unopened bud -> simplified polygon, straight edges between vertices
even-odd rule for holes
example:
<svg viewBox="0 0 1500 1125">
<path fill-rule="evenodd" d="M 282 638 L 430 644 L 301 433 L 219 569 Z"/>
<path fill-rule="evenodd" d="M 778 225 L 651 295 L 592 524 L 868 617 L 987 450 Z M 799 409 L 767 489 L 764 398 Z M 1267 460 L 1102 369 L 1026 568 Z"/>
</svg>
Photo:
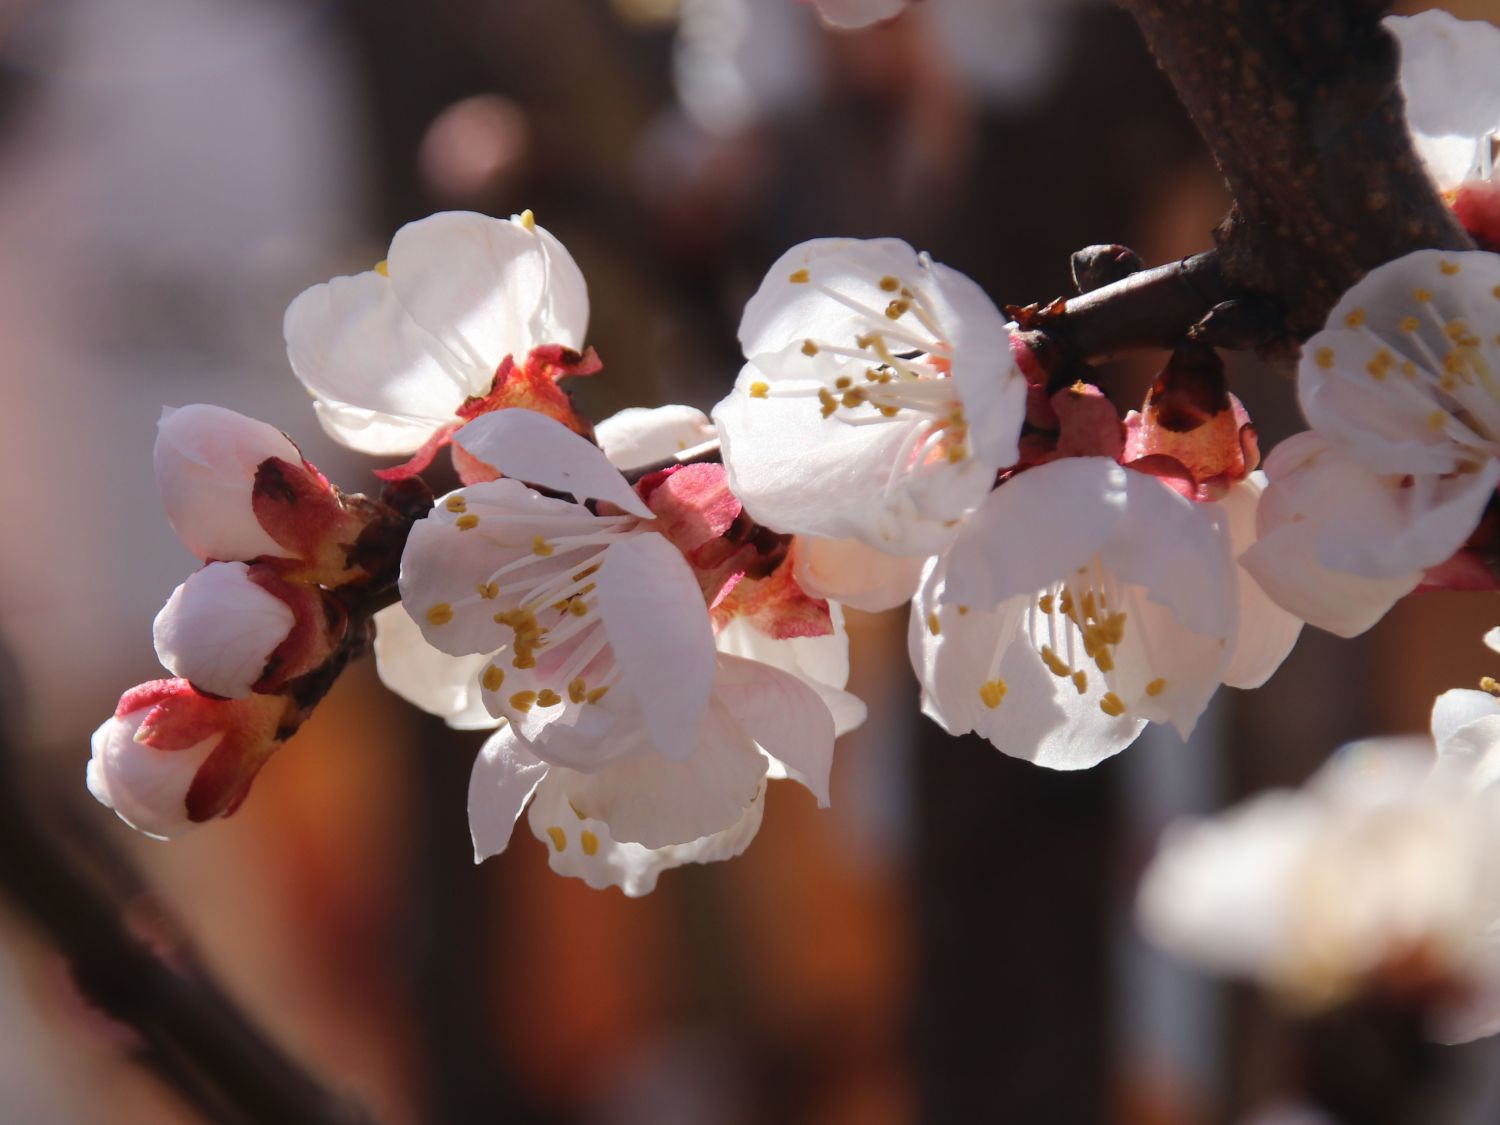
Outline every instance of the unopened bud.
<svg viewBox="0 0 1500 1125">
<path fill-rule="evenodd" d="M 129 690 L 121 699 L 114 715 L 94 731 L 86 781 L 92 794 L 134 828 L 159 839 L 180 835 L 198 823 L 232 811 L 244 796 L 257 771 L 278 744 L 275 735 L 287 702 L 277 697 L 253 696 L 243 700 L 216 700 L 199 694 L 184 679 L 152 681 Z"/>
<path fill-rule="evenodd" d="M 187 548 L 203 560 L 249 560 L 264 556 L 285 557 L 291 553 L 268 534 L 256 517 L 251 500 L 257 466 L 271 457 L 302 465 L 300 453 L 290 439 L 270 425 L 223 408 L 204 404 L 196 404 L 162 413 L 153 458 L 157 482 L 169 522 Z"/>
<path fill-rule="evenodd" d="M 198 691 L 229 698 L 244 698 L 264 674 L 270 657 L 287 638 L 297 621 L 292 607 L 252 579 L 244 562 L 213 562 L 198 571 L 176 588 L 156 618 L 153 629 L 156 652 L 162 664 L 176 675 L 190 681 Z"/>
</svg>

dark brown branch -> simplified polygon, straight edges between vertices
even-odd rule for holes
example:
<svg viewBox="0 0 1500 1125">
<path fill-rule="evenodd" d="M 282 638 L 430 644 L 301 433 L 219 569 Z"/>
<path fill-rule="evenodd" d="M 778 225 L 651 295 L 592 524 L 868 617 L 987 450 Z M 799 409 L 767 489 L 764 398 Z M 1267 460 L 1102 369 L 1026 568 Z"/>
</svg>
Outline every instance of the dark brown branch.
<svg viewBox="0 0 1500 1125">
<path fill-rule="evenodd" d="M 1428 179 L 1409 141 L 1397 79 L 1398 51 L 1393 38 L 1378 24 L 1390 3 L 1369 0 L 1119 0 L 1139 24 L 1150 47 L 1198 127 L 1227 182 L 1235 206 L 1216 232 L 1224 274 L 1236 288 L 1268 295 L 1285 310 L 1291 335 L 1302 339 L 1320 327 L 1337 298 L 1372 267 L 1423 247 L 1462 249 L 1473 246 Z"/>
</svg>

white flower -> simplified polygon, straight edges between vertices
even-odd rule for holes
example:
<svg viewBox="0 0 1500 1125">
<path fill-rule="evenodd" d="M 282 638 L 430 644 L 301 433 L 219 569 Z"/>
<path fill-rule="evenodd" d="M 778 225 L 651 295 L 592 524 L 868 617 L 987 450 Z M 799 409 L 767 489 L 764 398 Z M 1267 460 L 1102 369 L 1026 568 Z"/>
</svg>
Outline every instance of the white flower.
<svg viewBox="0 0 1500 1125">
<path fill-rule="evenodd" d="M 1152 940 L 1213 970 L 1257 979 L 1299 1006 L 1314 1008 L 1338 1003 L 1366 989 L 1382 988 L 1430 1005 L 1433 1034 L 1447 1041 L 1462 1041 L 1500 1029 L 1500 806 L 1494 782 L 1500 770 L 1500 703 L 1483 691 L 1449 691 L 1434 705 L 1432 729 L 1439 756 L 1434 769 L 1428 740 L 1377 739 L 1347 747 L 1302 790 L 1267 793 L 1214 818 L 1172 827 L 1140 888 L 1140 921 Z"/>
<path fill-rule="evenodd" d="M 374 454 L 409 454 L 454 427 L 467 400 L 489 395 L 507 358 L 522 366 L 535 348 L 555 347 L 575 351 L 581 347 L 590 311 L 584 279 L 565 247 L 526 213 L 507 221 L 467 212 L 444 212 L 405 225 L 393 238 L 387 259 L 372 270 L 313 286 L 291 302 L 283 328 L 293 370 L 313 395 L 319 419 L 332 437 L 351 448 Z"/>
<path fill-rule="evenodd" d="M 667 405 L 655 408 L 627 408 L 598 423 L 595 428 L 595 437 L 610 463 L 623 472 L 655 464 L 713 440 L 717 432 L 708 417 L 695 408 L 682 405 Z"/>
<path fill-rule="evenodd" d="M 276 458 L 298 467 L 304 463 L 297 448 L 282 432 L 267 424 L 226 409 L 203 403 L 163 411 L 153 452 L 155 476 L 168 520 L 186 547 L 201 559 L 248 560 L 263 556 L 284 557 L 293 554 L 270 535 L 257 520 L 252 501 L 256 470 L 265 460 Z"/>
<path fill-rule="evenodd" d="M 1249 520 L 1216 504 L 1193 504 L 1155 478 L 1101 458 L 1065 458 L 1021 472 L 999 487 L 968 521 L 950 552 L 930 562 L 913 607 L 909 637 L 911 657 L 923 687 L 924 711 L 952 733 L 978 732 L 1006 753 L 1057 769 L 1087 768 L 1131 743 L 1147 721 L 1171 722 L 1185 737 L 1220 682 L 1261 683 L 1287 653 L 1296 635 L 1297 623 L 1280 613 L 1244 625 L 1258 631 L 1239 641 L 1239 606 L 1256 604 L 1232 560 L 1231 524 L 1244 528 Z M 1234 503 L 1254 506 L 1253 493 Z"/>
<path fill-rule="evenodd" d="M 273 653 L 285 642 L 297 621 L 292 606 L 252 579 L 244 562 L 215 562 L 203 567 L 177 587 L 155 619 L 153 631 L 156 652 L 162 664 L 176 675 L 188 680 L 200 691 L 229 698 L 245 697 L 262 676 Z"/>
<path fill-rule="evenodd" d="M 1469 180 L 1489 180 L 1493 174 L 1492 140 L 1500 135 L 1500 29 L 1485 21 L 1461 21 L 1445 11 L 1433 10 L 1410 17 L 1389 17 L 1383 22 L 1401 44 L 1400 78 L 1415 146 L 1440 189 L 1448 192 Z"/>
<path fill-rule="evenodd" d="M 258 695 L 241 700 L 216 700 L 197 693 L 185 680 L 152 680 L 123 694 L 114 715 L 94 731 L 87 773 L 88 789 L 99 802 L 115 810 L 124 822 L 148 835 L 163 839 L 177 836 L 204 821 L 231 812 L 243 798 L 259 768 L 279 744 L 275 736 L 288 704 L 284 698 Z"/>
<path fill-rule="evenodd" d="M 450 655 L 428 644 L 417 624 L 402 605 L 392 605 L 373 615 L 376 632 L 373 647 L 378 674 L 388 688 L 419 709 L 442 718 L 454 729 L 492 729 L 503 721 L 490 715 L 482 700 L 479 680 L 488 662 L 488 654 Z"/>
<path fill-rule="evenodd" d="M 998 469 L 1016 461 L 1027 381 L 1012 360 L 1009 333 L 1001 315 L 973 281 L 894 240 L 817 239 L 792 248 L 775 263 L 745 310 L 739 336 L 748 361 L 733 392 L 714 409 L 732 489 L 754 520 L 776 531 L 832 539 L 858 539 L 887 554 L 921 556 L 935 553 L 951 542 L 958 521 L 985 499 Z"/>
<path fill-rule="evenodd" d="M 910 600 L 916 592 L 924 565 L 924 558 L 887 555 L 856 539 L 828 539 L 804 536 L 798 538 L 795 560 L 797 581 L 809 595 L 837 601 L 852 608 L 868 612 L 877 612 L 893 608 Z"/>
<path fill-rule="evenodd" d="M 550 863 L 561 874 L 582 878 L 595 888 L 618 884 L 629 896 L 650 892 L 660 871 L 686 862 L 709 862 L 738 856 L 759 828 L 766 781 L 771 776 L 791 777 L 805 785 L 826 807 L 834 730 L 832 718 L 816 693 L 792 675 L 753 662 L 722 654 L 717 660 L 713 697 L 702 743 L 685 761 L 673 761 L 656 752 L 642 722 L 626 720 L 610 733 L 622 743 L 619 754 L 606 768 L 584 772 L 542 760 L 558 740 L 574 738 L 573 732 L 558 731 L 541 746 L 528 746 L 507 726 L 490 738 L 476 761 L 470 787 L 470 820 L 477 862 L 506 849 L 516 817 L 534 793 L 530 817 L 534 834 L 548 845 Z"/>
<path fill-rule="evenodd" d="M 1376 268 L 1343 296 L 1330 315 L 1327 327 L 1306 342 L 1299 371 L 1299 396 L 1313 433 L 1282 444 L 1266 462 L 1270 486 L 1261 515 L 1262 544 L 1248 552 L 1245 562 L 1281 604 L 1314 623 L 1348 636 L 1365 629 L 1421 579 L 1422 572 L 1449 559 L 1470 537 L 1500 477 L 1500 257 L 1488 253 L 1423 250 Z"/>
</svg>

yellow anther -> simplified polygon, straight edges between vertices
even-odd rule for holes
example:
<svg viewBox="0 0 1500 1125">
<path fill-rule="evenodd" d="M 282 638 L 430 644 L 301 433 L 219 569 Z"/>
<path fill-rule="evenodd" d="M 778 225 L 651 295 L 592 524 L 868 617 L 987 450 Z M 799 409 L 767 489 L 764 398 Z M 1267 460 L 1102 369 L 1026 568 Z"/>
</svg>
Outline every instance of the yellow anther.
<svg viewBox="0 0 1500 1125">
<path fill-rule="evenodd" d="M 957 611 L 960 616 L 965 616 L 969 613 L 970 607 L 966 605 L 962 605 L 957 606 Z"/>
<path fill-rule="evenodd" d="M 1452 276 L 1458 274 L 1461 268 L 1460 263 L 1449 260 L 1442 260 L 1439 264 L 1440 272 L 1446 276 Z"/>
<path fill-rule="evenodd" d="M 751 383 L 749 390 L 750 397 L 758 399 L 764 399 L 768 397 L 769 388 L 769 384 L 763 381 L 756 381 Z"/>
<path fill-rule="evenodd" d="M 1318 367 L 1326 370 L 1332 368 L 1335 362 L 1335 354 L 1332 348 L 1324 346 L 1318 349 L 1315 354 L 1314 359 Z"/>
<path fill-rule="evenodd" d="M 1080 695 L 1087 691 L 1087 673 L 1083 670 L 1078 670 L 1072 677 L 1073 684 Z"/>
<path fill-rule="evenodd" d="M 1083 594 L 1080 602 L 1082 611 L 1085 618 L 1097 618 L 1097 609 L 1094 592 L 1090 590 Z"/>
<path fill-rule="evenodd" d="M 956 444 L 948 447 L 947 452 L 947 460 L 951 463 L 955 464 L 960 463 L 968 456 L 966 446 Z"/>
<path fill-rule="evenodd" d="M 466 531 L 478 526 L 480 521 L 479 517 L 472 513 L 467 513 L 459 517 L 455 522 L 455 526 L 461 531 Z"/>
<path fill-rule="evenodd" d="M 601 563 L 595 563 L 572 575 L 571 580 L 577 582 L 589 577 L 595 573 L 600 569 Z"/>
<path fill-rule="evenodd" d="M 569 697 L 572 702 L 581 704 L 585 701 L 588 693 L 586 683 L 583 678 L 579 677 L 574 679 L 568 686 L 568 691 Z"/>
<path fill-rule="evenodd" d="M 979 688 L 979 695 L 984 705 L 988 708 L 993 710 L 999 706 L 1008 691 L 1008 686 L 1003 679 L 996 678 L 982 683 Z"/>
<path fill-rule="evenodd" d="M 531 209 L 524 209 L 519 216 L 519 221 L 521 226 L 528 231 L 534 231 L 536 224 L 535 216 Z"/>
<path fill-rule="evenodd" d="M 1489 676 L 1483 676 L 1479 682 L 1479 688 L 1484 691 L 1492 695 L 1500 696 L 1500 682 Z"/>
<path fill-rule="evenodd" d="M 373 271 L 384 277 L 389 277 L 389 270 L 387 260 L 382 259 L 373 266 Z"/>
<path fill-rule="evenodd" d="M 1155 697 L 1161 694 L 1165 689 L 1167 685 L 1165 679 L 1158 677 L 1147 684 L 1145 690 L 1146 694 L 1151 697 Z"/>
<path fill-rule="evenodd" d="M 481 682 L 484 689 L 489 692 L 497 692 L 503 684 L 505 676 L 503 670 L 493 664 L 488 664 L 482 676 Z"/>
<path fill-rule="evenodd" d="M 896 292 L 900 287 L 900 282 L 895 276 L 887 275 L 880 279 L 879 284 L 880 289 L 885 292 Z"/>
<path fill-rule="evenodd" d="M 1116 613 L 1110 615 L 1103 623 L 1104 634 L 1107 642 L 1112 645 L 1118 645 L 1123 641 L 1128 614 L 1122 613 Z"/>
<path fill-rule="evenodd" d="M 609 686 L 605 685 L 591 690 L 587 693 L 586 702 L 590 704 L 596 704 L 609 692 Z"/>
<path fill-rule="evenodd" d="M 1409 333 L 1418 331 L 1420 323 L 1417 317 L 1409 315 L 1402 318 L 1399 324 L 1400 330 Z"/>
<path fill-rule="evenodd" d="M 1058 607 L 1059 611 L 1066 616 L 1072 616 L 1075 608 L 1074 602 L 1071 591 L 1065 589 L 1062 593 Z"/>
<path fill-rule="evenodd" d="M 492 582 L 480 583 L 476 588 L 477 592 L 482 599 L 489 600 L 493 600 L 498 596 L 499 590 L 499 586 L 497 582 L 491 581 Z"/>
<path fill-rule="evenodd" d="M 587 830 L 582 830 L 580 837 L 580 842 L 583 852 L 588 856 L 593 856 L 598 852 L 599 842 L 598 838 L 594 832 Z"/>
<path fill-rule="evenodd" d="M 1038 600 L 1038 607 L 1042 613 L 1050 615 L 1054 612 L 1055 604 L 1054 594 L 1049 593 L 1041 596 Z"/>
<path fill-rule="evenodd" d="M 1426 421 L 1429 428 L 1435 432 L 1441 431 L 1445 428 L 1448 415 L 1441 409 L 1435 409 L 1427 415 Z"/>
<path fill-rule="evenodd" d="M 562 852 L 566 845 L 566 837 L 563 829 L 559 826 L 552 826 L 547 829 L 548 835 L 553 845 L 558 852 Z"/>
<path fill-rule="evenodd" d="M 1099 705 L 1101 710 L 1110 717 L 1118 717 L 1125 713 L 1125 704 L 1114 692 L 1108 691 L 1101 697 Z"/>
<path fill-rule="evenodd" d="M 936 611 L 931 611 L 927 616 L 927 626 L 931 634 L 935 636 L 940 635 L 941 631 L 941 624 L 938 615 Z"/>
<path fill-rule="evenodd" d="M 550 689 L 543 689 L 536 697 L 536 704 L 543 707 L 550 707 L 558 705 L 563 701 L 560 696 L 554 690 Z"/>
<path fill-rule="evenodd" d="M 803 342 L 801 349 L 802 353 L 807 356 L 816 356 L 819 351 L 818 345 L 812 339 L 808 339 Z"/>
<path fill-rule="evenodd" d="M 578 617 L 585 616 L 588 612 L 588 605 L 581 597 L 575 596 L 567 601 L 567 612 L 573 616 Z"/>
<path fill-rule="evenodd" d="M 1101 647 L 1096 653 L 1092 654 L 1095 663 L 1100 672 L 1106 674 L 1114 670 L 1115 666 L 1112 656 L 1108 649 Z"/>
<path fill-rule="evenodd" d="M 866 401 L 865 391 L 861 388 L 853 388 L 845 392 L 841 399 L 841 404 L 847 408 L 852 408 L 862 404 Z"/>
<path fill-rule="evenodd" d="M 451 621 L 454 615 L 451 605 L 445 601 L 434 605 L 428 609 L 425 616 L 430 625 L 441 626 Z"/>
<path fill-rule="evenodd" d="M 897 299 L 888 303 L 885 312 L 885 316 L 890 319 L 894 320 L 898 319 L 902 316 L 909 310 L 910 306 L 908 302 L 901 299 Z"/>
<path fill-rule="evenodd" d="M 1366 319 L 1366 311 L 1362 308 L 1357 308 L 1352 310 L 1346 315 L 1345 320 L 1346 325 L 1351 328 L 1356 328 L 1362 325 Z"/>
<path fill-rule="evenodd" d="M 1407 360 L 1402 363 L 1400 368 L 1402 375 L 1409 379 L 1414 379 L 1417 375 L 1417 369 L 1415 365 L 1412 361 Z"/>
<path fill-rule="evenodd" d="M 444 505 L 449 512 L 456 513 L 462 513 L 466 511 L 467 506 L 465 497 L 459 494 L 454 494 L 447 498 Z"/>
<path fill-rule="evenodd" d="M 801 268 L 791 273 L 788 279 L 790 283 L 797 284 L 804 284 L 809 282 L 810 278 L 810 274 L 807 268 Z"/>
<path fill-rule="evenodd" d="M 569 799 L 567 802 L 571 810 L 579 821 L 588 819 L 585 813 L 581 810 Z"/>
<path fill-rule="evenodd" d="M 1424 288 L 1418 288 L 1413 291 L 1413 299 L 1420 303 L 1429 303 L 1432 299 L 1432 292 Z"/>
<path fill-rule="evenodd" d="M 881 415 L 888 418 L 895 417 L 899 412 L 899 407 L 887 405 L 879 407 L 879 411 Z"/>
<path fill-rule="evenodd" d="M 838 402 L 826 387 L 820 387 L 818 393 L 822 417 L 826 418 L 835 413 L 838 407 Z"/>
<path fill-rule="evenodd" d="M 509 699 L 511 706 L 524 713 L 529 711 L 537 699 L 537 693 L 527 690 L 512 694 Z"/>
<path fill-rule="evenodd" d="M 835 389 L 846 390 L 852 386 L 853 380 L 847 376 L 840 376 L 835 381 Z"/>
<path fill-rule="evenodd" d="M 1377 362 L 1373 361 L 1367 365 L 1367 371 L 1369 375 L 1377 381 L 1383 381 L 1387 373 L 1387 367 Z"/>
<path fill-rule="evenodd" d="M 547 557 L 552 555 L 555 549 L 553 545 L 549 544 L 540 534 L 533 536 L 532 549 L 532 553 L 537 556 L 542 557 Z"/>
<path fill-rule="evenodd" d="M 536 665 L 535 657 L 529 651 L 524 653 L 519 653 L 512 661 L 513 666 L 517 669 L 524 670 L 534 668 Z"/>
<path fill-rule="evenodd" d="M 1069 677 L 1074 670 L 1055 653 L 1050 646 L 1044 645 L 1040 651 L 1041 658 L 1048 669 L 1055 675 L 1061 678 Z"/>
<path fill-rule="evenodd" d="M 856 347 L 860 349 L 867 349 L 881 339 L 879 333 L 870 333 L 866 334 L 862 334 L 856 337 Z"/>
</svg>

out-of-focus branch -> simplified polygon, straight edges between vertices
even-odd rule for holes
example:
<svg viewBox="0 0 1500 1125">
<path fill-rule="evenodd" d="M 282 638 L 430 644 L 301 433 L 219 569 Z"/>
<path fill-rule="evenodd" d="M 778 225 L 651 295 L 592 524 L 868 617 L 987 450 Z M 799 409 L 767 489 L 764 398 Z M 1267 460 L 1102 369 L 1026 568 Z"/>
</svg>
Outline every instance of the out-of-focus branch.
<svg viewBox="0 0 1500 1125">
<path fill-rule="evenodd" d="M 213 1120 L 258 1125 L 269 1122 L 303 1125 L 354 1125 L 371 1120 L 361 1108 L 331 1092 L 262 1035 L 214 981 L 186 957 L 173 957 L 185 967 L 173 968 L 127 927 L 123 910 L 62 849 L 25 800 L 29 790 L 16 775 L 16 753 L 7 736 L 12 724 L 0 725 L 0 891 L 42 929 L 66 959 L 76 983 L 88 1000 L 141 1035 L 144 1058 L 173 1089 Z"/>
<path fill-rule="evenodd" d="M 1119 0 L 1138 22 L 1152 51 L 1192 117 L 1225 178 L 1234 204 L 1216 232 L 1224 275 L 1235 288 L 1263 294 L 1283 308 L 1290 335 L 1301 340 L 1320 327 L 1338 297 L 1374 266 L 1420 248 L 1472 249 L 1472 243 L 1437 194 L 1410 142 L 1397 78 L 1399 57 L 1396 42 L 1378 22 L 1391 6 L 1390 0 L 1257 0 L 1253 3 L 1207 3 L 1202 0 Z"/>
</svg>

